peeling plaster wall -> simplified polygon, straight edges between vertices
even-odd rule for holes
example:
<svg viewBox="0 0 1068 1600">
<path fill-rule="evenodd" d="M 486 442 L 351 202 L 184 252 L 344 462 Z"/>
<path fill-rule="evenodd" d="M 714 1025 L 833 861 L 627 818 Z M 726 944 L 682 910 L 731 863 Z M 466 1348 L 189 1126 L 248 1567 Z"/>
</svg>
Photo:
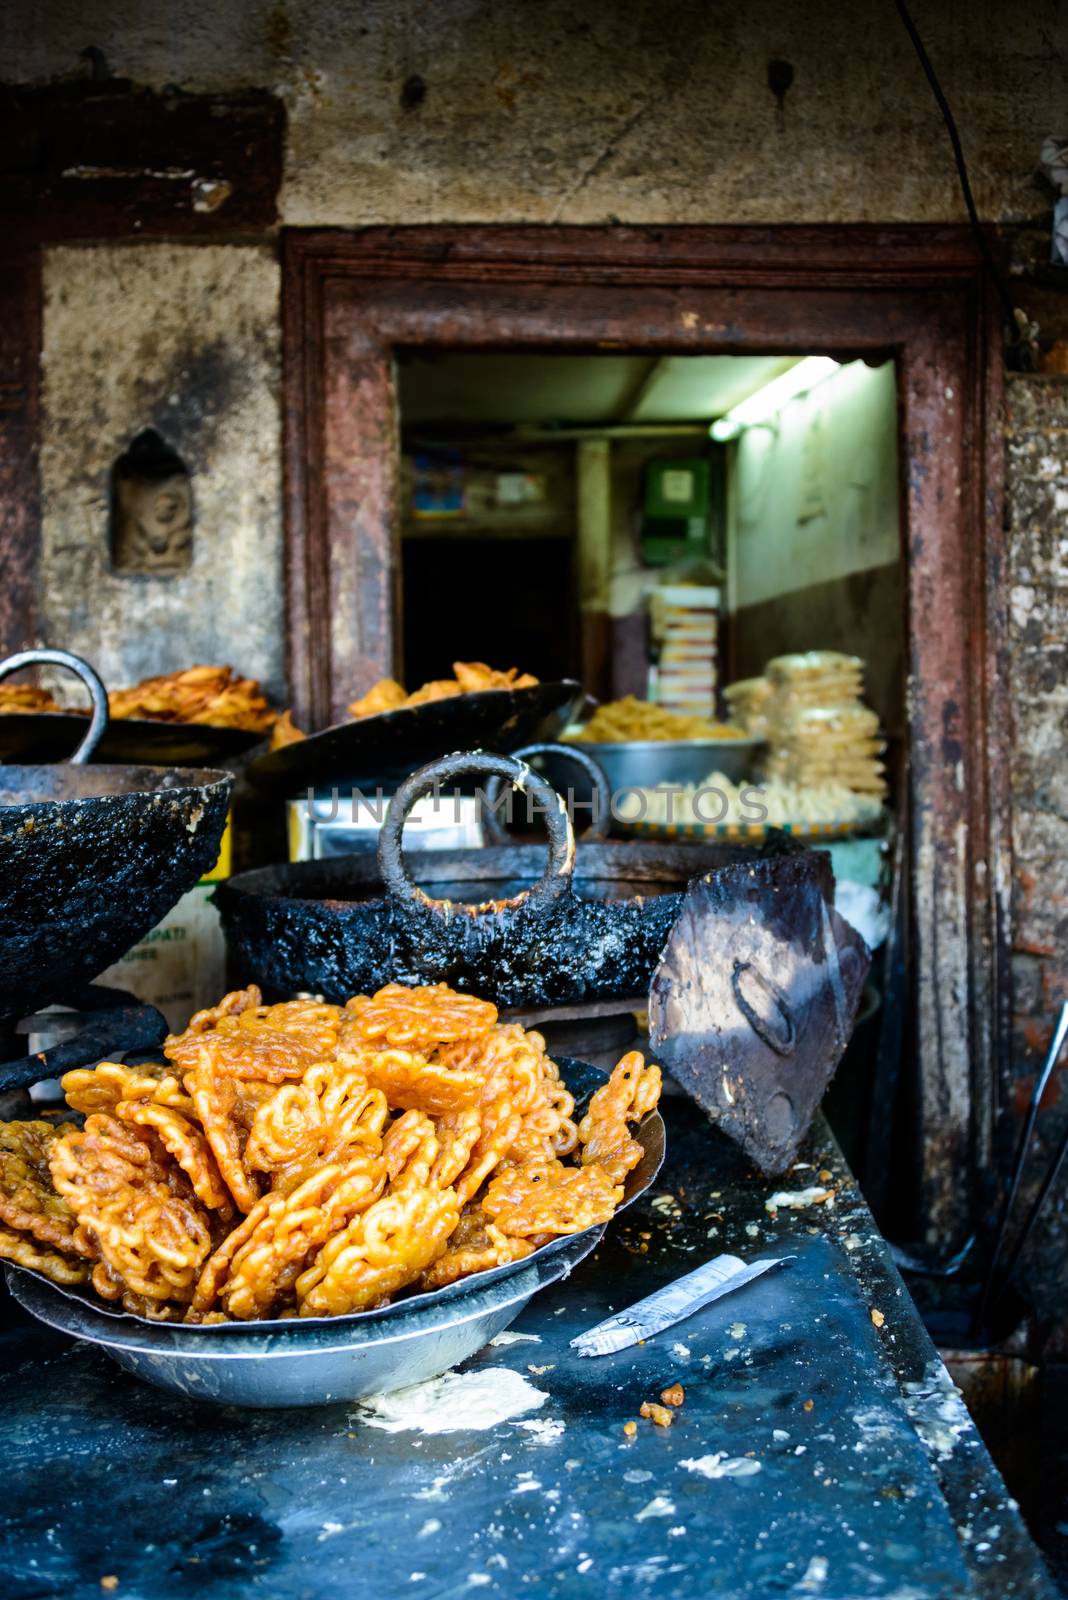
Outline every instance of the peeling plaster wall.
<svg viewBox="0 0 1068 1600">
<path fill-rule="evenodd" d="M 1022 1116 L 1061 1004 L 1068 999 L 1068 380 L 1016 376 L 1008 382 L 1007 494 L 1010 523 L 1011 630 L 1011 684 L 1015 718 L 1015 746 L 1012 776 L 1014 805 L 1013 992 L 1016 1111 Z M 1037 1245 L 1047 1270 L 1030 1275 L 1031 1284 L 1050 1293 L 1044 1312 L 1063 1322 L 1065 1265 L 1068 1255 L 1068 1213 L 1054 1202 L 1050 1204 Z M 1039 1129 L 1033 1172 L 1042 1172 L 1068 1125 L 1068 1065 L 1064 1060 L 1047 1097 Z"/>
<path fill-rule="evenodd" d="M 286 102 L 290 123 L 283 219 L 299 226 L 451 221 L 676 222 L 962 220 L 964 215 L 945 133 L 922 72 L 889 0 L 752 0 L 746 5 L 696 0 L 360 0 L 227 0 L 210 7 L 193 0 L 47 0 L 16 0 L 0 21 L 0 80 L 27 83 L 86 71 L 77 54 L 89 43 L 102 49 L 112 72 L 144 84 L 203 91 L 255 86 L 275 89 Z M 1055 1 L 925 0 L 917 20 L 959 122 L 981 215 L 1005 222 L 1049 209 L 1034 177 L 1042 137 L 1062 129 L 1068 12 Z M 766 79 L 773 56 L 790 62 L 795 76 L 780 109 Z"/>
<path fill-rule="evenodd" d="M 279 268 L 272 248 L 149 245 L 51 249 L 45 255 L 41 474 L 42 480 L 41 630 L 46 642 L 84 653 L 113 685 L 200 661 L 230 661 L 280 694 L 283 690 L 281 536 Z M 182 576 L 156 579 L 115 575 L 109 567 L 109 494 L 111 466 L 137 432 L 154 426 L 181 455 L 192 476 L 195 520 L 193 570 Z"/>
</svg>

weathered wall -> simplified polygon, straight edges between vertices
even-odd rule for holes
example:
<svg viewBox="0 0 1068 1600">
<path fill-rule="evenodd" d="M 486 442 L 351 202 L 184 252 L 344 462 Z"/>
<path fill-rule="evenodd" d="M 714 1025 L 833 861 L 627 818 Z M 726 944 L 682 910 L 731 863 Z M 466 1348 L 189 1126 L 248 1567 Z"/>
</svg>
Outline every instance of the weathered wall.
<svg viewBox="0 0 1068 1600">
<path fill-rule="evenodd" d="M 737 442 L 731 495 L 730 552 L 733 668 L 739 677 L 759 673 L 769 658 L 790 651 L 826 647 L 860 655 L 866 662 L 866 699 L 878 711 L 883 728 L 896 735 L 902 731 L 904 674 L 902 626 L 905 617 L 900 567 L 896 381 L 892 361 L 873 369 L 858 361 L 845 365 L 810 393 L 785 405 L 772 428 L 749 428 Z"/>
<path fill-rule="evenodd" d="M 1015 749 L 1012 772 L 1014 802 L 1013 1001 L 1017 1108 L 1022 1117 L 1060 1005 L 1068 998 L 1068 380 L 1015 377 L 1008 384 L 1008 497 L 1011 575 L 1011 683 L 1015 717 Z M 1030 1183 L 1053 1153 L 1068 1124 L 1068 1063 L 1062 1059 L 1061 1070 L 1047 1096 Z M 1068 1219 L 1063 1205 L 1050 1205 L 1037 1246 L 1058 1269 L 1058 1276 L 1045 1281 L 1063 1285 L 1063 1264 L 1068 1254 Z M 1063 1301 L 1045 1306 L 1047 1313 L 1063 1321 Z"/>
<path fill-rule="evenodd" d="M 278 89 L 291 119 L 283 220 L 296 225 L 486 220 L 679 222 L 960 220 L 963 212 L 944 131 L 915 56 L 889 0 L 752 0 L 748 5 L 706 0 L 360 0 L 224 0 L 207 7 L 198 0 L 13 0 L 0 19 L 0 81 L 25 82 L 86 71 L 77 54 L 88 44 L 101 48 L 113 73 L 150 85 L 214 91 L 251 85 Z M 1047 208 L 1033 177 L 1042 138 L 1062 129 L 1068 13 L 1056 0 L 922 0 L 916 17 L 960 124 L 981 213 L 995 220 L 1019 220 Z M 769 58 L 788 60 L 795 75 L 780 108 L 767 83 Z"/>
<path fill-rule="evenodd" d="M 84 653 L 112 685 L 200 661 L 230 661 L 280 693 L 283 689 L 279 368 L 279 272 L 272 248 L 147 245 L 55 249 L 46 253 L 43 351 L 41 631 L 46 641 Z M 110 469 L 136 432 L 154 426 L 183 459 L 192 477 L 195 523 L 192 571 L 180 576 L 153 578 L 113 574 L 108 561 Z"/>
</svg>

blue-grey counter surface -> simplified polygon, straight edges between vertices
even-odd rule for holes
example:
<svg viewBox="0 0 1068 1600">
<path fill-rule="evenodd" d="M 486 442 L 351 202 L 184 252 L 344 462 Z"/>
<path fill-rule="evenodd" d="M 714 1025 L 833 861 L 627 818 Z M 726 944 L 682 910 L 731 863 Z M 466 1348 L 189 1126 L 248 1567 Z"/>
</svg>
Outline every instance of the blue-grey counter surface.
<svg viewBox="0 0 1068 1600">
<path fill-rule="evenodd" d="M 687 1101 L 667 1102 L 668 1160 L 654 1188 L 612 1227 L 595 1255 L 533 1301 L 508 1333 L 465 1365 L 465 1373 L 507 1368 L 522 1378 L 530 1408 L 488 1427 L 481 1412 L 445 1413 L 452 1431 L 384 1430 L 382 1413 L 348 1404 L 301 1411 L 242 1411 L 183 1400 L 138 1383 L 92 1346 L 70 1343 L 4 1301 L 0 1438 L 0 1593 L 11 1599 L 116 1595 L 122 1600 L 368 1597 L 598 1597 L 820 1597 L 824 1600 L 1008 1600 L 1050 1593 L 1038 1555 L 926 1333 L 834 1145 L 818 1132 L 799 1166 L 775 1184 L 758 1177 Z M 570 1337 L 724 1250 L 747 1258 L 792 1255 L 791 1263 L 644 1344 L 605 1358 L 578 1359 Z M 685 1392 L 670 1428 L 639 1416 L 640 1406 L 677 1382 Z M 832 1201 L 767 1209 L 772 1194 L 834 1189 Z"/>
</svg>

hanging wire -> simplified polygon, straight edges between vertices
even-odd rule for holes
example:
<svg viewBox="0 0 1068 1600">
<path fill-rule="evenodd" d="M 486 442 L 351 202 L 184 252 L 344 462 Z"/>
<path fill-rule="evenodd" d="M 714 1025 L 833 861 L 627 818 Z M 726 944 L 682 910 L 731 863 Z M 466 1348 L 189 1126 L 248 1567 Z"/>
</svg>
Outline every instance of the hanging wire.
<svg viewBox="0 0 1068 1600">
<path fill-rule="evenodd" d="M 961 141 L 953 114 L 907 6 L 904 0 L 894 0 L 897 11 L 912 43 L 946 127 L 952 149 L 961 191 L 978 247 L 999 295 L 1014 339 L 1021 338 L 1021 323 L 1005 278 L 990 249 L 974 200 Z"/>
</svg>

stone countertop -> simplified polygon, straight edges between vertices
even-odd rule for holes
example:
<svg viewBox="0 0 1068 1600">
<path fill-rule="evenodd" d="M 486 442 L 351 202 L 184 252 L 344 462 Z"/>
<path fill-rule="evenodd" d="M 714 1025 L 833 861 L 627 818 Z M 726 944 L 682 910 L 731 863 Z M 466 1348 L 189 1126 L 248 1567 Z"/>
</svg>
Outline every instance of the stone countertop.
<svg viewBox="0 0 1068 1600">
<path fill-rule="evenodd" d="M 0 1571 L 10 1597 L 100 1597 L 305 1600 L 353 1594 L 433 1600 L 464 1596 L 712 1597 L 819 1596 L 826 1600 L 1044 1597 L 1052 1592 L 1032 1542 L 926 1333 L 832 1139 L 820 1125 L 794 1171 L 770 1185 L 682 1099 L 667 1102 L 668 1160 L 658 1181 L 568 1279 L 536 1297 L 511 1328 L 463 1369 L 510 1368 L 545 1397 L 530 1412 L 494 1426 L 447 1432 L 381 1431 L 353 1404 L 301 1411 L 242 1411 L 186 1401 L 145 1386 L 113 1365 L 103 1352 L 39 1327 L 7 1300 L 0 1352 L 3 1381 Z M 578 1359 L 569 1338 L 725 1249 L 748 1258 L 791 1255 L 792 1262 L 644 1344 L 605 1358 Z M 669 1429 L 639 1417 L 639 1405 L 678 1381 L 686 1396 Z M 833 1200 L 769 1211 L 771 1194 L 831 1187 Z"/>
</svg>

